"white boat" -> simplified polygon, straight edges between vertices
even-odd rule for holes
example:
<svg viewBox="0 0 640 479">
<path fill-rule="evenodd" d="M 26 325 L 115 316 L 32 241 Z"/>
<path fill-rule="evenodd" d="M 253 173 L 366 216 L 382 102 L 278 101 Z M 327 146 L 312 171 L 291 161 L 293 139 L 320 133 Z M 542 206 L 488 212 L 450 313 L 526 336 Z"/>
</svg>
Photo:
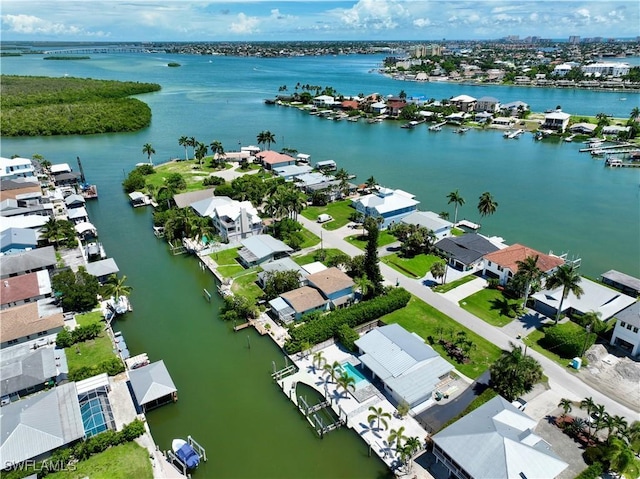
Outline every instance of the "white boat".
<svg viewBox="0 0 640 479">
<path fill-rule="evenodd" d="M 195 469 L 199 464 L 200 460 L 200 456 L 190 444 L 186 441 L 182 439 L 177 438 L 172 440 L 172 450 L 178 459 L 185 465 L 187 469 Z"/>
</svg>

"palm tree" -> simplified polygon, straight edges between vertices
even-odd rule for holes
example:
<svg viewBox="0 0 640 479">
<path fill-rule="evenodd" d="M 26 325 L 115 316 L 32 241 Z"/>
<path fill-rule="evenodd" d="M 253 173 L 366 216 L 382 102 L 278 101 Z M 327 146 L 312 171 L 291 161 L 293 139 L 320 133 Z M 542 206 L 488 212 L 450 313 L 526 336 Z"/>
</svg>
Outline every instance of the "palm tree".
<svg viewBox="0 0 640 479">
<path fill-rule="evenodd" d="M 345 371 L 341 369 L 341 372 L 336 381 L 338 387 L 342 387 L 346 393 L 351 388 L 355 392 L 355 379 L 351 376 Z"/>
<path fill-rule="evenodd" d="M 608 430 L 607 441 L 608 443 L 614 433 L 619 437 L 623 435 L 623 433 L 627 431 L 628 425 L 627 421 L 622 416 L 616 415 L 612 415 L 606 414 L 604 421 L 606 426 Z"/>
<path fill-rule="evenodd" d="M 437 262 L 433 263 L 430 269 L 430 272 L 435 279 L 443 278 L 442 284 L 444 284 L 444 279 L 446 275 L 447 265 L 446 267 L 446 262 L 442 261 L 435 261 Z"/>
<path fill-rule="evenodd" d="M 193 149 L 193 155 L 195 158 L 195 150 L 198 144 L 198 143 L 195 137 L 189 137 L 188 141 L 188 145 L 192 147 Z"/>
<path fill-rule="evenodd" d="M 366 180 L 365 184 L 366 188 L 371 191 L 372 190 L 377 186 L 377 182 L 375 178 L 372 176 L 371 176 Z"/>
<path fill-rule="evenodd" d="M 391 414 L 383 410 L 382 407 L 378 407 L 370 406 L 368 411 L 371 411 L 371 414 L 367 416 L 367 423 L 370 424 L 374 421 L 377 421 L 377 428 L 375 429 L 380 429 L 381 422 L 384 426 L 384 430 L 388 430 L 388 424 L 386 419 L 391 419 Z"/>
<path fill-rule="evenodd" d="M 339 186 L 340 191 L 343 196 L 348 196 L 349 192 L 349 185 L 348 180 L 350 175 L 344 168 L 340 168 L 335 174 L 334 176 L 336 180 L 340 181 Z"/>
<path fill-rule="evenodd" d="M 573 403 L 570 399 L 564 398 L 562 398 L 557 406 L 562 408 L 563 409 L 563 413 L 562 418 L 565 418 L 568 413 L 572 411 L 572 407 Z"/>
<path fill-rule="evenodd" d="M 338 372 L 342 370 L 342 368 L 339 362 L 335 361 L 331 364 L 325 364 L 323 368 L 324 371 L 328 373 L 328 374 L 334 382 L 335 382 L 338 375 Z"/>
<path fill-rule="evenodd" d="M 388 437 L 388 443 L 391 444 L 394 442 L 396 443 L 396 449 L 402 448 L 402 441 L 408 438 L 404 434 L 405 426 L 401 426 L 396 430 L 392 428 Z"/>
<path fill-rule="evenodd" d="M 155 151 L 150 143 L 146 143 L 143 147 L 142 152 L 148 156 L 148 160 L 151 164 L 151 156 L 157 152 Z"/>
<path fill-rule="evenodd" d="M 258 144 L 267 144 L 267 149 L 269 150 L 272 143 L 276 143 L 275 136 L 272 132 L 271 132 L 267 130 L 260 132 L 257 136 L 257 140 Z"/>
<path fill-rule="evenodd" d="M 523 260 L 516 261 L 517 267 L 517 273 L 521 275 L 525 280 L 526 283 L 525 288 L 525 293 L 523 305 L 526 307 L 530 292 L 532 283 L 540 278 L 542 272 L 537 265 L 539 257 L 538 255 L 534 256 L 528 256 Z"/>
<path fill-rule="evenodd" d="M 42 227 L 40 231 L 41 237 L 47 240 L 49 243 L 54 242 L 57 247 L 62 236 L 62 226 L 60 220 L 56 220 L 55 218 L 51 217 Z"/>
<path fill-rule="evenodd" d="M 502 356 L 490 366 L 491 381 L 491 385 L 497 392 L 510 401 L 522 394 L 531 390 L 534 384 L 540 381 L 542 377 L 542 367 L 534 357 L 523 354 L 522 347 L 509 343 L 513 350 L 503 352 Z"/>
<path fill-rule="evenodd" d="M 633 108 L 630 113 L 630 120 L 635 121 L 639 118 L 640 118 L 640 108 L 636 106 L 636 107 Z"/>
<path fill-rule="evenodd" d="M 185 153 L 185 161 L 188 161 L 188 153 L 187 149 L 190 144 L 189 138 L 186 136 L 181 136 L 178 141 L 179 145 L 184 147 Z"/>
<path fill-rule="evenodd" d="M 223 160 L 225 156 L 225 152 L 222 143 L 217 140 L 209 144 L 212 155 L 214 155 L 214 160 L 217 167 L 222 166 Z"/>
<path fill-rule="evenodd" d="M 195 157 L 198 161 L 201 166 L 202 162 L 202 161 L 207 154 L 208 152 L 208 146 L 203 143 L 198 142 L 195 148 L 195 152 L 194 155 Z"/>
<path fill-rule="evenodd" d="M 606 411 L 605 406 L 600 404 L 596 404 L 594 408 L 593 419 L 594 419 L 592 423 L 594 428 L 594 433 L 593 431 L 594 436 L 597 435 L 598 431 L 602 429 L 603 425 L 606 424 L 606 417 L 608 414 Z"/>
<path fill-rule="evenodd" d="M 371 281 L 367 277 L 363 275 L 364 276 L 356 277 L 354 281 L 356 288 L 359 292 L 361 299 L 365 297 L 373 285 Z"/>
<path fill-rule="evenodd" d="M 555 319 L 555 324 L 557 324 L 562 313 L 562 304 L 567 297 L 570 291 L 578 298 L 580 298 L 584 291 L 579 285 L 581 278 L 577 272 L 573 265 L 561 265 L 553 275 L 546 280 L 545 287 L 548 289 L 554 289 L 558 287 L 563 287 L 562 296 L 557 311 Z"/>
<path fill-rule="evenodd" d="M 455 207 L 454 220 L 454 225 L 456 225 L 457 221 L 458 207 L 464 205 L 465 201 L 463 197 L 462 198 L 458 191 L 456 188 L 456 190 L 451 192 L 447 195 L 448 201 L 449 199 L 448 204 L 454 203 Z"/>
<path fill-rule="evenodd" d="M 443 211 L 438 214 L 439 217 L 445 220 L 448 220 L 450 216 L 449 213 L 450 212 Z"/>
<path fill-rule="evenodd" d="M 127 279 L 127 277 L 123 275 L 122 278 L 118 278 L 116 274 L 111 274 L 103 287 L 104 297 L 112 297 L 116 299 L 116 300 L 122 296 L 130 296 L 132 289 L 132 287 L 125 284 Z"/>
<path fill-rule="evenodd" d="M 313 354 L 312 361 L 312 365 L 315 370 L 316 366 L 319 369 L 323 367 L 326 363 L 326 359 L 324 358 L 323 351 L 320 350 Z"/>
<path fill-rule="evenodd" d="M 401 461 L 407 466 L 407 469 L 409 472 L 412 468 L 412 459 L 415 453 L 420 450 L 422 445 L 419 438 L 415 436 L 408 438 L 403 446 L 399 452 L 400 452 Z"/>
<path fill-rule="evenodd" d="M 593 401 L 592 397 L 590 397 L 583 399 L 580 403 L 580 409 L 582 409 L 586 410 L 587 416 L 591 421 L 591 417 L 591 416 L 597 404 Z M 592 434 L 590 433 L 591 427 L 591 422 L 590 420 L 588 423 L 589 430 L 589 434 Z"/>
<path fill-rule="evenodd" d="M 498 204 L 489 192 L 485 192 L 479 197 L 478 210 L 481 216 L 486 216 L 494 214 L 498 206 Z"/>
</svg>

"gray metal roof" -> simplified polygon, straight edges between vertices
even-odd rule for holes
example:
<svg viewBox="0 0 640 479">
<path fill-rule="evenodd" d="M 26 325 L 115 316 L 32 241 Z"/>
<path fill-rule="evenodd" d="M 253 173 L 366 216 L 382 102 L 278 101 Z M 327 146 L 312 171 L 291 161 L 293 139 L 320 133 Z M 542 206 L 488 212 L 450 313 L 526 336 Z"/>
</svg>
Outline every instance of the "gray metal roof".
<svg viewBox="0 0 640 479">
<path fill-rule="evenodd" d="M 640 291 L 640 279 L 626 274 L 615 270 L 611 270 L 602 274 L 602 277 L 611 281 L 630 288 L 636 291 Z"/>
<path fill-rule="evenodd" d="M 633 326 L 640 328 L 640 302 L 635 302 L 631 305 L 616 314 L 615 317 L 617 320 L 622 321 Z"/>
<path fill-rule="evenodd" d="M 3 360 L 0 366 L 0 377 L 3 379 L 0 382 L 0 395 L 6 395 L 21 391 L 30 387 L 40 385 L 57 375 L 54 353 L 54 349 L 50 347 L 35 350 L 30 350 L 24 355 Z"/>
<path fill-rule="evenodd" d="M 281 241 L 269 235 L 254 235 L 241 241 L 241 244 L 254 256 L 259 260 L 265 259 L 274 254 L 285 252 L 292 252 L 293 249 Z"/>
<path fill-rule="evenodd" d="M 163 361 L 163 359 L 143 367 L 129 371 L 129 379 L 136 398 L 139 404 L 143 405 L 171 394 L 177 391 L 175 386 Z"/>
<path fill-rule="evenodd" d="M 436 232 L 444 228 L 452 228 L 453 223 L 441 218 L 436 214 L 432 212 L 415 211 L 401 219 L 401 222 L 407 224 L 413 224 L 419 226 L 425 227 L 435 232 Z"/>
<path fill-rule="evenodd" d="M 37 248 L 29 251 L 3 256 L 2 261 L 2 277 L 6 277 L 12 274 L 47 268 L 56 264 L 55 250 L 53 246 L 49 246 L 41 248 Z"/>
<path fill-rule="evenodd" d="M 114 259 L 112 258 L 107 258 L 105 259 L 90 263 L 86 265 L 87 272 L 93 276 L 97 277 L 101 277 L 107 275 L 119 273 L 119 269 Z"/>
<path fill-rule="evenodd" d="M 494 479 L 511 478 L 556 478 L 568 465 L 555 454 L 549 444 L 532 432 L 537 423 L 502 397 L 497 396 L 432 437 L 435 444 L 444 451 L 473 478 L 490 478 Z"/>
<path fill-rule="evenodd" d="M 75 383 L 67 383 L 46 392 L 42 392 L 0 408 L 0 421 L 2 425 L 0 441 L 0 463 L 4 466 L 33 458 L 83 437 L 85 433 L 76 391 Z"/>
<path fill-rule="evenodd" d="M 0 247 L 3 249 L 7 248 L 12 245 L 30 245 L 35 246 L 37 242 L 36 232 L 32 229 L 11 227 L 4 230 L 0 233 Z"/>
</svg>

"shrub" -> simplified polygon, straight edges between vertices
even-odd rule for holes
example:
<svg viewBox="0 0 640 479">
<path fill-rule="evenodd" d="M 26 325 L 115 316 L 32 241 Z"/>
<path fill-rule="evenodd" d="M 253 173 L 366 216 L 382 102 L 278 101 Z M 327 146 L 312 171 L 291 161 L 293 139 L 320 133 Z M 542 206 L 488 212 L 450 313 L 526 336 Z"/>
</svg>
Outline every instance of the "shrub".
<svg viewBox="0 0 640 479">
<path fill-rule="evenodd" d="M 540 342 L 544 348 L 564 358 L 571 358 L 582 355 L 583 350 L 588 349 L 595 342 L 597 335 L 594 333 L 588 333 L 582 328 L 576 324 L 571 322 L 555 325 L 545 329 L 545 335 Z"/>
<path fill-rule="evenodd" d="M 67 326 L 57 334 L 56 339 L 56 346 L 59 348 L 66 348 L 74 344 L 72 334 L 69 328 Z"/>
<path fill-rule="evenodd" d="M 497 289 L 500 284 L 499 281 L 499 279 L 495 278 L 489 278 L 487 282 L 487 287 L 490 289 Z"/>
<path fill-rule="evenodd" d="M 578 479 L 597 479 L 602 476 L 603 471 L 604 473 L 602 464 L 599 462 L 595 462 L 592 464 L 575 477 Z M 585 453 L 586 455 L 586 450 Z"/>
<path fill-rule="evenodd" d="M 106 373 L 110 376 L 116 375 L 124 371 L 124 366 L 119 358 L 113 357 L 98 364 L 90 367 L 86 366 L 70 370 L 68 374 L 68 379 L 71 381 L 79 381 L 102 373 Z"/>
<path fill-rule="evenodd" d="M 337 340 L 348 350 L 352 352 L 356 351 L 355 341 L 359 339 L 359 334 L 352 328 L 346 324 L 343 324 L 338 327 L 337 334 Z"/>
</svg>

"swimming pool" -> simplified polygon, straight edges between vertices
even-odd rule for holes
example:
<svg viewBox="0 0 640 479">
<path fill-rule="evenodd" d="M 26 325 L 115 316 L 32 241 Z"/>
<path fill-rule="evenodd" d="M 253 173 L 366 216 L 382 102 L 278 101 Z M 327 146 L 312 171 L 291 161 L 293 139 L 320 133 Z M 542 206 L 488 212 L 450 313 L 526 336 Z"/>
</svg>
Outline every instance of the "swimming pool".
<svg viewBox="0 0 640 479">
<path fill-rule="evenodd" d="M 354 379 L 356 385 L 362 381 L 366 381 L 368 382 L 365 376 L 353 365 L 349 363 L 345 363 L 341 365 L 341 366 L 344 371 L 351 377 Z"/>
<path fill-rule="evenodd" d="M 115 424 L 112 411 L 106 395 L 94 390 L 88 393 L 84 393 L 79 396 L 79 402 L 84 430 L 87 437 L 93 436 L 109 429 L 115 430 Z"/>
</svg>

